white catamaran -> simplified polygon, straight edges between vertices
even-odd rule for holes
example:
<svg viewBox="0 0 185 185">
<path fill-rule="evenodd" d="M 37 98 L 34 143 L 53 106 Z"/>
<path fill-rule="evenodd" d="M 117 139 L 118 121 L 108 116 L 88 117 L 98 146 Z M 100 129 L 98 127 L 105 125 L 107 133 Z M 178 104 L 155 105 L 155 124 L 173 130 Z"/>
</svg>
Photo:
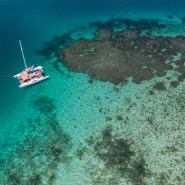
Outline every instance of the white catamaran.
<svg viewBox="0 0 185 185">
<path fill-rule="evenodd" d="M 36 66 L 34 65 L 30 67 L 27 67 L 26 61 L 25 59 L 23 50 L 22 45 L 20 39 L 19 41 L 20 47 L 24 63 L 25 67 L 25 69 L 20 73 L 13 76 L 13 77 L 18 79 L 20 83 L 19 87 L 21 88 L 24 87 L 29 86 L 36 83 L 44 80 L 50 77 L 48 76 L 50 75 L 44 76 L 43 73 L 44 72 L 42 66 Z"/>
</svg>

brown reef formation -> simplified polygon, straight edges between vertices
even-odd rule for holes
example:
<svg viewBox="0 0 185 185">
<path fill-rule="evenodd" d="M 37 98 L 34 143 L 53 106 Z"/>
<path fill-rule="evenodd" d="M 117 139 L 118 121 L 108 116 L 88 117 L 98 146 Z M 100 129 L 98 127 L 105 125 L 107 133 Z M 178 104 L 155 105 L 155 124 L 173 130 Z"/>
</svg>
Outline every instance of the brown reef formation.
<svg viewBox="0 0 185 185">
<path fill-rule="evenodd" d="M 111 29 L 103 29 L 101 28 L 96 31 L 94 38 L 89 40 L 85 39 L 81 39 L 71 43 L 66 47 L 59 51 L 59 58 L 68 69 L 72 71 L 85 73 L 98 80 L 110 82 L 116 84 L 127 82 L 128 78 L 131 77 L 135 83 L 140 83 L 144 80 L 148 80 L 156 76 L 160 77 L 165 75 L 168 70 L 175 70 L 179 72 L 179 81 L 183 80 L 185 76 L 185 68 L 184 64 L 185 58 L 185 37 L 181 36 L 172 37 L 168 37 L 160 36 L 152 37 L 150 33 L 148 33 L 142 36 L 142 30 L 138 29 L 134 29 L 128 28 L 119 32 L 115 32 Z M 174 56 L 178 56 L 177 55 L 181 56 L 174 61 Z M 176 66 L 175 69 L 172 64 L 175 62 Z"/>
</svg>

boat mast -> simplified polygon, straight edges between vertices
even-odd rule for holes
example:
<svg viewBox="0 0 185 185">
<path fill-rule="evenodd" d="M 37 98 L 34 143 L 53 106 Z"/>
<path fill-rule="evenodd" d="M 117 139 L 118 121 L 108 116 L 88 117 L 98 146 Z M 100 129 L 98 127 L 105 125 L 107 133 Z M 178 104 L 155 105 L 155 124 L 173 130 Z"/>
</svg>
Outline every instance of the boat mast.
<svg viewBox="0 0 185 185">
<path fill-rule="evenodd" d="M 23 50 L 22 45 L 20 39 L 19 42 L 20 46 L 23 59 L 25 66 L 25 68 L 27 68 L 26 61 L 25 59 Z"/>
</svg>

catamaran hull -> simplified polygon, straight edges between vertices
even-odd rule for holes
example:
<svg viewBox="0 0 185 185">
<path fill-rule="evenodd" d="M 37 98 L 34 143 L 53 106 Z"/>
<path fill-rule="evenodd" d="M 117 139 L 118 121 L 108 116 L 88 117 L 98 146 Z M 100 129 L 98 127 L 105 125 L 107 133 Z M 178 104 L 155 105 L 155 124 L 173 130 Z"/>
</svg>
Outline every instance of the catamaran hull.
<svg viewBox="0 0 185 185">
<path fill-rule="evenodd" d="M 44 76 L 38 79 L 34 79 L 30 81 L 26 82 L 23 84 L 19 85 L 20 88 L 26 87 L 34 84 L 42 81 L 50 77 L 49 76 L 49 75 L 45 76 Z M 15 74 L 15 76 L 16 76 L 16 75 Z"/>
</svg>

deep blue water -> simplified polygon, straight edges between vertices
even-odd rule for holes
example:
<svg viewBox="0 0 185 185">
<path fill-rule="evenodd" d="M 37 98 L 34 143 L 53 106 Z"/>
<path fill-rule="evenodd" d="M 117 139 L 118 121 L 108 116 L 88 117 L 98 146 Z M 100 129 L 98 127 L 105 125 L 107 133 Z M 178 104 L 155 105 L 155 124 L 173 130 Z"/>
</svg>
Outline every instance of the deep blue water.
<svg viewBox="0 0 185 185">
<path fill-rule="evenodd" d="M 52 85 L 60 77 L 49 62 L 38 55 L 38 51 L 42 49 L 45 43 L 51 40 L 56 36 L 59 36 L 71 30 L 76 31 L 74 30 L 81 26 L 85 26 L 90 23 L 98 21 L 105 21 L 114 18 L 150 18 L 180 22 L 185 15 L 185 2 L 181 0 L 174 0 L 170 1 L 164 0 L 111 0 L 82 0 L 78 1 L 74 0 L 39 0 L 35 1 L 31 0 L 26 1 L 22 0 L 17 1 L 11 0 L 1 0 L 0 3 L 0 80 L 1 87 L 0 94 L 0 129 L 0 136 L 2 136 L 2 140 L 0 139 L 1 150 L 0 153 L 0 161 L 3 165 L 8 154 L 15 151 L 17 146 L 25 139 L 20 136 L 23 130 L 27 133 L 27 122 L 25 121 L 29 116 L 29 109 L 32 109 L 30 113 L 34 115 L 34 110 L 29 107 L 29 101 L 26 97 L 38 96 L 43 91 L 38 88 L 48 89 L 44 92 L 49 96 L 53 98 L 56 103 L 62 101 L 68 105 L 71 103 L 67 98 L 71 94 L 65 95 L 61 95 L 65 98 L 58 96 L 57 98 L 55 90 L 58 86 Z M 18 83 L 12 76 L 24 68 L 24 66 L 18 42 L 19 38 L 22 42 L 24 52 L 28 65 L 36 64 L 40 64 L 44 66 L 46 72 L 51 76 L 51 80 L 44 82 L 41 86 L 39 85 L 25 89 L 18 88 Z M 65 84 L 63 89 L 60 91 L 67 91 L 67 78 L 63 83 Z M 20 122 L 23 127 L 21 131 L 15 125 Z M 66 118 L 71 114 L 66 111 Z M 66 108 L 70 112 L 70 106 Z M 53 88 L 49 88 L 50 84 Z M 74 86 L 74 89 L 79 87 Z M 11 138 L 14 133 L 13 139 Z"/>
</svg>

